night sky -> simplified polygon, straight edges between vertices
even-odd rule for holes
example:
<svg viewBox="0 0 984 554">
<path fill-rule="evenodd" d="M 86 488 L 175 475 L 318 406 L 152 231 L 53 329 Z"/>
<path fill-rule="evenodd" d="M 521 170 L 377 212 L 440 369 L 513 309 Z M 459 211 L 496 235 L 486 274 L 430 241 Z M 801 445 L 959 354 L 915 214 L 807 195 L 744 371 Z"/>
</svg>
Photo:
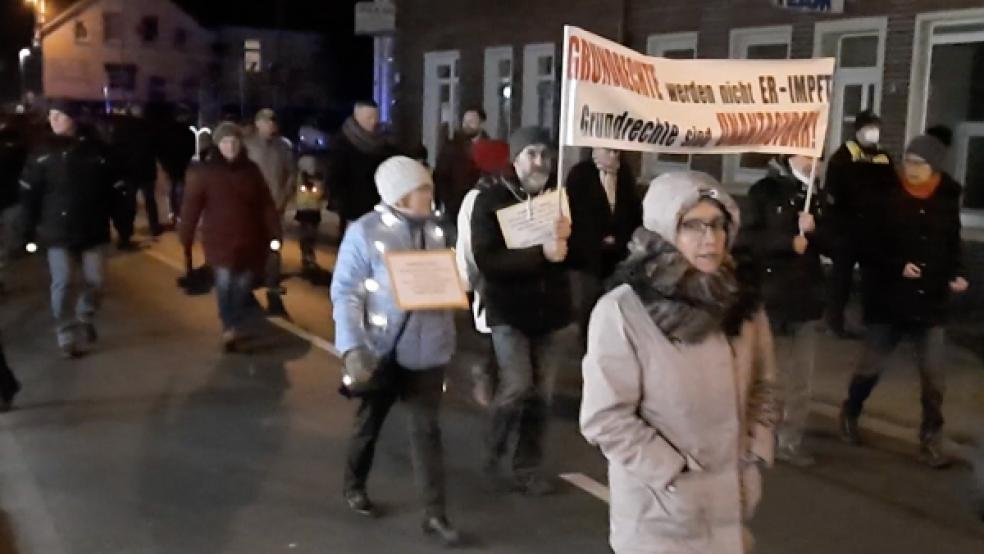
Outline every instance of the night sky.
<svg viewBox="0 0 984 554">
<path fill-rule="evenodd" d="M 355 37 L 353 33 L 355 0 L 266 0 L 260 3 L 241 0 L 175 0 L 177 4 L 207 27 L 212 27 L 223 24 L 319 32 L 324 34 L 332 59 L 323 61 L 339 76 L 336 88 L 339 102 L 343 103 L 370 96 L 372 83 L 372 40 L 366 37 Z M 29 8 L 24 6 L 24 0 L 0 0 L 0 97 L 10 99 L 17 95 L 18 51 L 30 42 L 33 20 Z M 56 14 L 75 0 L 48 0 L 50 12 Z"/>
</svg>

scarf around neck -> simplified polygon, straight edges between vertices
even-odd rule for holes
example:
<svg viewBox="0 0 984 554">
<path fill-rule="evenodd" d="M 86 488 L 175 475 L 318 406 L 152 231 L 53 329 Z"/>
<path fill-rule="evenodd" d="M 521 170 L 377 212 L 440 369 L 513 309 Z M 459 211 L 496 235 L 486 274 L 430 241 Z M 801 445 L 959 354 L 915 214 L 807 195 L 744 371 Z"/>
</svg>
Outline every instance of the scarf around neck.
<svg viewBox="0 0 984 554">
<path fill-rule="evenodd" d="M 377 153 L 383 148 L 384 144 L 382 137 L 376 133 L 371 133 L 362 128 L 353 117 L 349 117 L 344 123 L 342 129 L 343 135 L 361 152 L 367 154 L 373 154 Z"/>
<path fill-rule="evenodd" d="M 743 303 L 734 261 L 729 257 L 717 273 L 707 274 L 695 269 L 676 248 L 658 234 L 640 227 L 634 234 L 629 246 L 630 255 L 618 267 L 610 283 L 611 288 L 624 284 L 629 284 L 645 306 L 654 324 L 670 339 L 688 344 L 698 343 L 715 332 L 723 331 L 733 335 L 731 321 L 746 319 L 749 314 L 735 312 Z"/>
<path fill-rule="evenodd" d="M 900 180 L 904 189 L 909 195 L 919 199 L 929 199 L 935 192 L 942 181 L 942 175 L 937 173 L 932 176 L 928 182 L 918 184 L 913 184 L 909 182 L 904 173 L 901 173 Z"/>
</svg>

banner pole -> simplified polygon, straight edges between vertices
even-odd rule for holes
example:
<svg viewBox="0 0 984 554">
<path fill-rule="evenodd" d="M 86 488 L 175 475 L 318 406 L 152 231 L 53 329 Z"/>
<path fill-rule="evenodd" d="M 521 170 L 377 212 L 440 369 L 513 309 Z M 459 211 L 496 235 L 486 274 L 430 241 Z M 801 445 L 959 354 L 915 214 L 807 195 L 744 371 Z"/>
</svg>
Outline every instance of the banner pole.
<svg viewBox="0 0 984 554">
<path fill-rule="evenodd" d="M 816 176 L 820 159 L 814 156 L 812 163 L 805 202 L 803 210 L 804 213 L 810 213 L 810 209 L 814 192 Z M 801 228 L 800 233 L 801 236 L 806 235 Z"/>
<path fill-rule="evenodd" d="M 558 207 L 558 216 L 563 218 L 563 204 L 565 196 L 564 181 L 565 143 L 567 139 L 569 109 L 568 104 L 570 96 L 569 92 L 570 80 L 568 75 L 569 67 L 569 45 L 571 37 L 571 27 L 566 25 L 564 27 L 562 49 L 563 47 L 561 75 L 561 109 L 558 138 L 557 175 Z"/>
</svg>

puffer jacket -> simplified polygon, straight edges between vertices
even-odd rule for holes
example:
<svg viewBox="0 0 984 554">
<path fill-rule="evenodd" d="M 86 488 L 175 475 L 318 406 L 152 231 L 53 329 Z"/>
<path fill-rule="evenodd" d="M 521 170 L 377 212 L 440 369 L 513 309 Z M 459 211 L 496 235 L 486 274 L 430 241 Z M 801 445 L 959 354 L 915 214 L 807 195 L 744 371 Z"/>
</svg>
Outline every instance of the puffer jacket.
<svg viewBox="0 0 984 554">
<path fill-rule="evenodd" d="M 396 350 L 396 362 L 407 370 L 424 370 L 445 366 L 451 361 L 456 345 L 453 311 L 447 310 L 404 312 L 397 306 L 385 258 L 387 252 L 447 248 L 445 233 L 435 221 L 413 222 L 387 206 L 379 205 L 348 228 L 341 245 L 334 271 L 331 292 L 336 333 L 335 345 L 342 354 L 359 347 L 367 347 L 381 358 Z"/>
<path fill-rule="evenodd" d="M 114 191 L 114 185 L 118 184 L 120 175 L 110 158 L 106 146 L 88 130 L 80 130 L 78 136 L 70 137 L 50 135 L 28 159 L 21 177 L 21 196 L 24 208 L 24 230 L 27 242 L 39 238 L 46 246 L 84 250 L 110 242 L 110 212 Z"/>
<path fill-rule="evenodd" d="M 769 321 L 760 307 L 741 319 L 731 335 L 722 331 L 726 326 L 709 327 L 700 339 L 684 340 L 666 335 L 654 322 L 653 312 L 668 321 L 677 320 L 672 308 L 648 306 L 630 284 L 622 284 L 603 297 L 594 310 L 589 328 L 588 351 L 583 363 L 584 390 L 580 419 L 582 434 L 601 449 L 609 463 L 611 546 L 617 554 L 742 554 L 746 552 L 744 522 L 753 515 L 761 495 L 760 464 L 772 464 L 775 418 L 774 386 L 776 372 Z"/>
</svg>

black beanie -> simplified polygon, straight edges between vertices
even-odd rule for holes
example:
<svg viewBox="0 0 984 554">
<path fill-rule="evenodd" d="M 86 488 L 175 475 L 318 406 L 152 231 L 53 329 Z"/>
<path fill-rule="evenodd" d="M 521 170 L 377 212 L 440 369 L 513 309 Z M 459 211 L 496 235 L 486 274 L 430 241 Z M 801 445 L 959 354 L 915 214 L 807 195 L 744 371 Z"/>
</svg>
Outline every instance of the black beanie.
<svg viewBox="0 0 984 554">
<path fill-rule="evenodd" d="M 80 107 L 75 103 L 69 100 L 57 98 L 49 100 L 48 105 L 49 111 L 58 111 L 68 116 L 73 119 L 77 119 L 81 112 Z"/>
<path fill-rule="evenodd" d="M 947 147 L 938 139 L 929 135 L 921 135 L 911 140 L 904 153 L 918 156 L 927 162 L 935 172 L 943 172 L 947 153 Z"/>
<path fill-rule="evenodd" d="M 856 115 L 854 126 L 855 131 L 858 131 L 864 127 L 872 125 L 881 126 L 881 118 L 871 110 L 864 110 Z"/>
<path fill-rule="evenodd" d="M 537 127 L 524 127 L 513 132 L 508 139 L 509 147 L 510 160 L 515 160 L 518 155 L 528 146 L 536 144 L 542 144 L 549 147 L 551 142 L 548 132 L 544 129 Z"/>
</svg>

